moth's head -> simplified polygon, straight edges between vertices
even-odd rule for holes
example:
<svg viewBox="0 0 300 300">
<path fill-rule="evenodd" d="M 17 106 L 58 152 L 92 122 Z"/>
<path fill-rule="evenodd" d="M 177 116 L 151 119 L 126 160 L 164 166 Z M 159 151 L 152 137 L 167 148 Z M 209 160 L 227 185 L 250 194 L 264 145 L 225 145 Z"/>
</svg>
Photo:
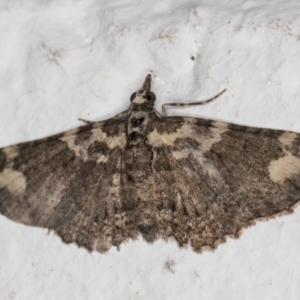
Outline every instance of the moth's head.
<svg viewBox="0 0 300 300">
<path fill-rule="evenodd" d="M 131 95 L 130 100 L 132 103 L 141 104 L 146 104 L 150 106 L 154 106 L 154 105 L 156 98 L 155 94 L 151 91 L 151 74 L 148 74 L 146 77 L 142 87 L 136 92 Z"/>
</svg>

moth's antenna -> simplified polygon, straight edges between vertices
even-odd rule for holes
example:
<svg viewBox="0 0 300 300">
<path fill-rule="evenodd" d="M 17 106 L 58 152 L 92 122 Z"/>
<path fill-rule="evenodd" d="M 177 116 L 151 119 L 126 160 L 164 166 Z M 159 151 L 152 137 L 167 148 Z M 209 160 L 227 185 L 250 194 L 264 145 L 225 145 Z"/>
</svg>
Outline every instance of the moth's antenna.
<svg viewBox="0 0 300 300">
<path fill-rule="evenodd" d="M 150 91 L 151 89 L 151 74 L 148 74 L 146 77 L 142 87 L 143 90 Z"/>
<path fill-rule="evenodd" d="M 208 103 L 216 99 L 224 93 L 227 89 L 225 89 L 213 97 L 209 99 L 197 102 L 183 103 L 166 103 L 162 105 L 163 116 L 167 116 L 166 110 L 166 106 L 172 106 L 181 107 L 195 105 L 203 105 Z"/>
</svg>

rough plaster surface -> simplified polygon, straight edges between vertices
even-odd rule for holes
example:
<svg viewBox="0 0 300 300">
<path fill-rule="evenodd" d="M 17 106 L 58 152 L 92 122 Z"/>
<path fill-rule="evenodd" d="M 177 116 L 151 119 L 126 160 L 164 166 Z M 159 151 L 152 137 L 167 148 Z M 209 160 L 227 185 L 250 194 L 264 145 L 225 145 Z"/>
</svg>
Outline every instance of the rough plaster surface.
<svg viewBox="0 0 300 300">
<path fill-rule="evenodd" d="M 300 62 L 300 6 L 294 1 L 151 1 L 109 1 L 97 0 L 75 1 L 16 1 L 2 0 L 0 7 L 0 147 L 57 133 L 80 125 L 78 118 L 97 120 L 108 118 L 128 107 L 130 94 L 139 87 L 148 71 L 152 71 L 154 75 L 153 89 L 157 96 L 156 106 L 159 111 L 163 102 L 191 101 L 209 98 L 224 88 L 229 89 L 220 99 L 211 104 L 187 109 L 171 109 L 168 113 L 206 117 L 247 125 L 300 131 L 300 109 L 299 86 Z M 190 248 L 180 250 L 174 241 L 148 244 L 141 239 L 121 246 L 120 251 L 113 249 L 106 254 L 90 253 L 73 245 L 64 245 L 59 238 L 43 229 L 33 228 L 14 223 L 0 215 L 0 299 L 300 299 L 300 208 L 294 214 L 258 224 L 245 231 L 239 240 L 230 240 L 215 251 L 196 255 Z"/>
</svg>

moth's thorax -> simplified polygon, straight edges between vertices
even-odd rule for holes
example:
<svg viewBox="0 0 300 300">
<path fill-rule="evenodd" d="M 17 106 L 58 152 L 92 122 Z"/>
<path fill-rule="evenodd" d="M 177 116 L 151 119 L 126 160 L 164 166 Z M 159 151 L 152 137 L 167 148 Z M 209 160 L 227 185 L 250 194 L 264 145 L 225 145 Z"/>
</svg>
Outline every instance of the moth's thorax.
<svg viewBox="0 0 300 300">
<path fill-rule="evenodd" d="M 144 110 L 142 106 L 143 105 L 134 105 L 133 109 L 132 110 L 127 119 L 127 144 L 131 146 L 139 144 L 144 142 L 146 138 L 147 127 L 149 123 L 150 119 L 150 112 L 146 110 L 146 106 Z"/>
</svg>

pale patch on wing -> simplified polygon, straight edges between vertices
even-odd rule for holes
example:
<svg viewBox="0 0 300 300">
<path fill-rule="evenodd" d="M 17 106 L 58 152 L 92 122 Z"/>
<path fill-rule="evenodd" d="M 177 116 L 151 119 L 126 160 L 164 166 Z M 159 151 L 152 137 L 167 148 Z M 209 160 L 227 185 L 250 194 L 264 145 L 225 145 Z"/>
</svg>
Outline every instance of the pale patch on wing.
<svg viewBox="0 0 300 300">
<path fill-rule="evenodd" d="M 103 142 L 107 142 L 106 143 L 110 149 L 114 149 L 116 147 L 120 147 L 122 150 L 125 147 L 126 143 L 126 134 L 124 133 L 123 132 L 120 136 L 116 137 L 117 136 L 111 137 L 106 137 L 104 141 L 103 139 Z"/>
<path fill-rule="evenodd" d="M 160 135 L 155 128 L 147 137 L 148 142 L 150 145 L 157 146 L 163 146 L 165 144 L 169 145 L 173 145 L 173 141 L 171 140 L 166 139 L 166 134 L 164 134 Z"/>
<path fill-rule="evenodd" d="M 219 129 L 222 130 L 227 131 L 228 127 L 228 123 L 223 122 L 219 121 L 214 121 L 216 122 L 213 122 L 214 127 Z"/>
<path fill-rule="evenodd" d="M 270 178 L 273 182 L 280 183 L 282 184 L 285 180 L 291 178 L 293 175 L 300 174 L 300 159 L 294 156 L 290 153 L 287 153 L 287 155 L 276 160 L 271 161 L 269 165 L 269 170 Z"/>
<path fill-rule="evenodd" d="M 19 152 L 18 146 L 16 145 L 12 145 L 14 146 L 10 146 L 2 149 L 6 156 L 8 160 L 11 160 L 18 156 Z"/>
<path fill-rule="evenodd" d="M 69 130 L 63 137 L 59 138 L 63 141 L 66 142 L 70 150 L 74 151 L 76 156 L 80 157 L 83 161 L 87 161 L 89 158 L 88 152 L 88 148 L 97 141 L 106 143 L 106 144 L 110 149 L 114 149 L 116 147 L 124 148 L 126 141 L 126 136 L 124 132 L 119 136 L 115 136 L 111 137 L 101 130 L 96 123 L 96 128 L 91 129 L 91 135 L 87 140 L 82 141 L 78 144 L 75 144 L 77 138 L 76 131 L 71 135 Z M 99 153 L 99 157 L 97 162 L 107 162 L 107 158 L 101 153 Z"/>
<path fill-rule="evenodd" d="M 286 131 L 286 132 L 283 133 L 278 139 L 283 145 L 287 146 L 291 146 L 293 142 L 296 138 L 297 137 L 297 133 L 291 132 Z"/>
<path fill-rule="evenodd" d="M 213 123 L 214 127 L 211 127 L 210 132 L 211 130 L 211 135 L 207 137 L 204 137 L 204 140 L 201 145 L 201 150 L 202 148 L 203 153 L 210 151 L 212 146 L 217 143 L 219 143 L 222 139 L 222 134 L 228 131 L 228 125 L 229 124 L 217 121 Z M 199 144 L 200 143 L 201 143 L 202 138 L 200 136 L 198 139 Z"/>
<path fill-rule="evenodd" d="M 181 128 L 177 129 L 176 133 L 167 133 L 159 134 L 155 128 L 148 136 L 148 143 L 153 146 L 174 146 L 174 142 L 178 139 L 183 139 L 190 138 L 196 141 L 199 145 L 199 150 L 203 153 L 210 151 L 211 147 L 216 143 L 220 142 L 222 138 L 222 134 L 228 130 L 228 124 L 221 122 L 214 122 L 213 124 L 214 126 L 210 128 L 210 132 L 206 133 L 196 133 L 194 122 L 196 121 L 191 119 L 185 121 Z M 174 151 L 172 154 L 175 159 L 181 159 L 187 157 L 191 151 L 191 149 L 185 149 L 182 151 Z"/>
<path fill-rule="evenodd" d="M 99 126 L 100 125 L 96 123 L 95 122 L 94 127 L 91 131 L 92 131 L 92 135 L 89 140 L 90 141 L 91 141 L 88 146 L 96 141 L 103 142 L 105 142 L 110 149 L 115 149 L 113 148 L 119 147 L 122 149 L 125 147 L 126 143 L 126 136 L 125 132 L 124 132 L 118 136 L 106 136 L 108 135 L 104 132 L 103 132 Z"/>
<path fill-rule="evenodd" d="M 65 133 L 64 134 L 62 138 L 59 139 L 67 143 L 69 149 L 73 150 L 75 153 L 75 155 L 80 157 L 80 147 L 79 145 L 75 145 L 76 135 L 77 131 L 78 133 L 78 128 L 73 128 L 75 129 L 70 130 Z"/>
<path fill-rule="evenodd" d="M 102 155 L 98 158 L 97 163 L 103 162 L 104 163 L 106 163 L 108 160 L 108 156 Z"/>
<path fill-rule="evenodd" d="M 26 188 L 26 179 L 22 172 L 17 171 L 10 169 L 5 169 L 0 174 L 0 187 L 2 188 L 6 188 L 11 194 L 16 195 L 18 196 L 23 194 Z"/>
<path fill-rule="evenodd" d="M 179 160 L 187 157 L 190 153 L 191 152 L 187 149 L 183 149 L 182 151 L 172 151 L 172 156 L 177 160 Z"/>
</svg>

